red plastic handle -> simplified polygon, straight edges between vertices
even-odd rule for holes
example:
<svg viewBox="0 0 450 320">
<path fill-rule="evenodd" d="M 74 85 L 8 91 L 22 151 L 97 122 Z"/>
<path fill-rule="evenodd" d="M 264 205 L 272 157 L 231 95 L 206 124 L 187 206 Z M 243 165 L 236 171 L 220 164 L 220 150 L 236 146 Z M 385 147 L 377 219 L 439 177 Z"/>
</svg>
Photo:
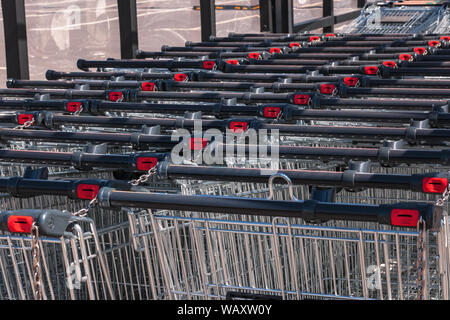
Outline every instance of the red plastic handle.
<svg viewBox="0 0 450 320">
<path fill-rule="evenodd" d="M 435 193 L 442 194 L 446 189 L 448 185 L 448 178 L 428 177 L 423 179 L 422 186 L 423 192 L 428 193 Z"/>
<path fill-rule="evenodd" d="M 66 110 L 69 112 L 76 112 L 80 110 L 82 105 L 82 103 L 80 102 L 67 102 L 66 105 Z"/>
<path fill-rule="evenodd" d="M 174 80 L 179 82 L 183 82 L 183 81 L 187 80 L 188 77 L 187 74 L 182 73 L 178 73 L 174 75 Z"/>
<path fill-rule="evenodd" d="M 256 52 L 252 52 L 254 53 L 249 53 L 248 56 L 249 59 L 260 59 L 260 53 Z"/>
<path fill-rule="evenodd" d="M 138 170 L 141 171 L 147 171 L 156 166 L 158 162 L 158 159 L 155 157 L 138 157 L 137 160 L 136 165 Z"/>
<path fill-rule="evenodd" d="M 281 108 L 279 107 L 265 107 L 264 110 L 264 117 L 267 118 L 276 118 L 280 115 L 281 111 Z"/>
<path fill-rule="evenodd" d="M 309 95 L 299 94 L 295 95 L 294 96 L 294 104 L 299 105 L 308 105 L 311 99 Z"/>
<path fill-rule="evenodd" d="M 203 138 L 191 138 L 190 141 L 190 149 L 193 150 L 202 150 L 207 144 L 207 140 Z"/>
<path fill-rule="evenodd" d="M 117 91 L 112 91 L 114 92 L 109 92 L 108 97 L 109 100 L 115 102 L 123 98 L 123 92 Z"/>
<path fill-rule="evenodd" d="M 410 61 L 412 59 L 412 55 L 410 54 L 400 54 L 399 57 L 400 60 L 403 61 Z"/>
<path fill-rule="evenodd" d="M 336 89 L 336 86 L 333 84 L 322 84 L 320 87 L 320 92 L 323 94 L 327 94 L 329 95 L 334 93 Z"/>
<path fill-rule="evenodd" d="M 416 227 L 419 219 L 419 211 L 417 210 L 405 209 L 393 209 L 391 212 L 391 224 L 394 226 L 411 227 Z"/>
<path fill-rule="evenodd" d="M 154 82 L 143 82 L 141 85 L 141 90 L 144 91 L 155 91 L 156 86 Z"/>
<path fill-rule="evenodd" d="M 10 216 L 8 219 L 8 229 L 10 232 L 17 233 L 30 233 L 33 222 L 33 217 L 29 216 Z"/>
<path fill-rule="evenodd" d="M 395 68 L 397 65 L 395 61 L 385 61 L 384 60 L 383 65 L 390 68 Z"/>
<path fill-rule="evenodd" d="M 247 122 L 245 122 L 231 121 L 229 127 L 231 131 L 236 133 L 240 132 L 244 132 L 247 130 L 248 126 Z"/>
<path fill-rule="evenodd" d="M 215 61 L 204 61 L 203 64 L 203 68 L 209 70 L 210 70 L 214 69 L 216 65 Z"/>
<path fill-rule="evenodd" d="M 376 66 L 368 66 L 364 68 L 364 71 L 366 75 L 377 75 L 378 71 L 378 67 Z"/>
<path fill-rule="evenodd" d="M 90 200 L 94 199 L 97 195 L 99 191 L 99 187 L 98 185 L 90 184 L 79 184 L 77 187 L 77 197 L 80 199 L 85 199 Z"/>
<path fill-rule="evenodd" d="M 270 48 L 269 52 L 272 54 L 277 53 L 281 53 L 281 49 L 279 48 Z"/>
<path fill-rule="evenodd" d="M 359 80 L 359 78 L 355 77 L 346 77 L 344 78 L 344 82 L 347 86 L 351 87 L 355 87 L 358 84 Z"/>
<path fill-rule="evenodd" d="M 414 52 L 420 55 L 424 55 L 426 53 L 427 49 L 423 47 L 416 47 L 415 49 L 414 47 Z"/>
<path fill-rule="evenodd" d="M 429 41 L 428 44 L 428 45 L 432 47 L 436 47 L 440 45 L 441 43 L 440 41 L 436 40 L 431 40 L 433 41 Z"/>
<path fill-rule="evenodd" d="M 19 114 L 18 117 L 18 124 L 22 125 L 29 121 L 32 121 L 34 118 L 33 114 Z"/>
</svg>

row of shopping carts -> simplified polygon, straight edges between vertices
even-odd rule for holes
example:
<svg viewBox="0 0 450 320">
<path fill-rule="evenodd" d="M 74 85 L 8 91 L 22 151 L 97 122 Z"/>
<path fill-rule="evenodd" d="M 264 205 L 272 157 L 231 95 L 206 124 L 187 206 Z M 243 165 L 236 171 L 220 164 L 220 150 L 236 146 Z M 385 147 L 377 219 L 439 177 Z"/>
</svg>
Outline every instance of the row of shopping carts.
<svg viewBox="0 0 450 320">
<path fill-rule="evenodd" d="M 0 215 L 0 298 L 8 299 L 449 299 L 450 267 L 447 201 L 449 196 L 450 120 L 448 109 L 450 74 L 450 35 L 444 34 L 231 34 L 227 37 L 213 37 L 207 42 L 189 42 L 183 47 L 163 46 L 160 52 L 138 52 L 139 60 L 78 61 L 79 72 L 48 71 L 44 81 L 8 79 L 6 89 L 0 89 L 0 162 L 0 189 L 3 208 Z"/>
</svg>

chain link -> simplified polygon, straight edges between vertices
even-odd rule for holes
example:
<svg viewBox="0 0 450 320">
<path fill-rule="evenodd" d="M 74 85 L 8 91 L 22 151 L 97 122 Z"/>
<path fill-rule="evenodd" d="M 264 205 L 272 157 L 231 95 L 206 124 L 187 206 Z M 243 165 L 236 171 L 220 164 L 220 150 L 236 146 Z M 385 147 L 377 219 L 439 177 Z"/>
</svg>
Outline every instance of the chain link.
<svg viewBox="0 0 450 320">
<path fill-rule="evenodd" d="M 72 114 L 75 116 L 76 116 L 80 115 L 83 110 L 83 106 L 82 106 Z"/>
<path fill-rule="evenodd" d="M 148 181 L 150 177 L 156 174 L 157 172 L 157 170 L 156 166 L 154 166 L 145 174 L 144 174 L 137 179 L 131 180 L 130 183 L 132 186 L 136 186 L 142 183 L 144 183 Z"/>
<path fill-rule="evenodd" d="M 33 222 L 31 229 L 31 235 L 32 239 L 31 244 L 32 266 L 33 286 L 35 300 L 42 300 L 41 272 L 40 259 L 39 235 L 39 230 L 36 222 Z"/>
<path fill-rule="evenodd" d="M 91 200 L 88 205 L 87 208 L 80 209 L 80 210 L 72 214 L 75 216 L 82 217 L 83 217 L 87 216 L 88 212 L 94 207 L 97 205 L 98 201 L 97 195 L 96 197 Z"/>
<path fill-rule="evenodd" d="M 34 120 L 34 119 L 27 121 L 22 125 L 20 125 L 13 128 L 19 130 L 25 129 L 33 125 L 35 121 Z"/>
<path fill-rule="evenodd" d="M 149 180 L 149 178 L 157 173 L 157 169 L 156 166 L 149 169 L 147 173 L 142 175 L 137 179 L 135 179 L 128 182 L 133 186 L 136 186 Z M 77 211 L 72 214 L 73 216 L 82 217 L 86 217 L 90 210 L 95 207 L 98 203 L 98 194 L 96 197 L 91 200 L 86 208 L 83 208 Z"/>
<path fill-rule="evenodd" d="M 418 234 L 417 243 L 417 278 L 416 282 L 417 288 L 417 300 L 424 300 L 425 282 L 425 274 L 424 276 L 426 266 L 425 263 L 425 243 L 426 227 L 425 222 L 421 217 L 418 222 L 417 227 Z"/>
<path fill-rule="evenodd" d="M 283 112 L 281 109 L 277 116 L 275 120 L 275 122 L 278 122 L 283 116 Z"/>
<path fill-rule="evenodd" d="M 449 199 L 450 195 L 450 184 L 448 184 L 445 190 L 442 195 L 435 203 L 436 206 L 443 206 L 445 202 Z"/>
</svg>

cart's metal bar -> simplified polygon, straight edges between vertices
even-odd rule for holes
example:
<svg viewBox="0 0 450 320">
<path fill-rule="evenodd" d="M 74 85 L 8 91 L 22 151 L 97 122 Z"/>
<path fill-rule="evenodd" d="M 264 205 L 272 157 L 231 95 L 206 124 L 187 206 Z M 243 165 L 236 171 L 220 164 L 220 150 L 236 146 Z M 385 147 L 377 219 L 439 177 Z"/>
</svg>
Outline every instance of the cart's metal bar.
<svg viewBox="0 0 450 320">
<path fill-rule="evenodd" d="M 440 225 L 442 207 L 436 207 L 430 204 L 422 203 L 403 203 L 388 205 L 372 205 L 329 203 L 320 202 L 312 200 L 302 201 L 282 201 L 246 198 L 211 196 L 191 196 L 181 195 L 117 191 L 107 188 L 102 188 L 98 195 L 99 205 L 105 208 L 112 207 L 134 207 L 150 209 L 163 209 L 184 211 L 193 209 L 198 212 L 222 213 L 244 215 L 274 216 L 297 217 L 310 221 L 317 220 L 335 220 L 368 221 L 392 225 L 391 216 L 393 210 L 416 210 L 420 217 L 425 220 L 429 228 L 435 228 Z"/>
</svg>

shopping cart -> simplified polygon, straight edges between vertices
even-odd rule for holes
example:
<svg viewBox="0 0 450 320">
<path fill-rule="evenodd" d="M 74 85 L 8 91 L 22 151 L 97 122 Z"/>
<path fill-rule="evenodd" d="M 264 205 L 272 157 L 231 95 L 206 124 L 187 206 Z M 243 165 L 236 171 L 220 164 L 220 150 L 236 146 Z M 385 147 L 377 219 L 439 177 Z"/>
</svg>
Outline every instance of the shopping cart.
<svg viewBox="0 0 450 320">
<path fill-rule="evenodd" d="M 398 34 L 436 26 L 445 6 L 403 7 L 374 6 L 364 9 L 367 14 L 380 7 L 382 28 L 369 33 L 397 33 L 396 37 L 370 36 L 302 35 L 267 42 L 214 39 L 207 43 L 189 43 L 184 47 L 164 47 L 161 51 L 189 59 L 78 61 L 79 69 L 99 68 L 97 72 L 71 73 L 47 72 L 48 79 L 68 78 L 73 82 L 8 81 L 8 85 L 27 89 L 1 89 L 0 109 L 8 111 L 0 115 L 2 143 L 14 150 L 0 149 L 0 171 L 4 177 L 26 177 L 24 163 L 48 165 L 50 178 L 124 179 L 131 182 L 133 189 L 124 191 L 98 187 L 96 195 L 82 201 L 69 200 L 64 195 L 40 195 L 26 199 L 10 192 L 1 196 L 3 209 L 12 210 L 0 224 L 5 231 L 0 235 L 0 297 L 4 299 L 197 299 L 254 298 L 291 299 L 449 299 L 448 208 L 448 178 L 450 152 L 433 146 L 448 141 L 447 129 L 427 128 L 427 124 L 446 126 L 448 106 L 446 84 L 417 82 L 422 88 L 402 89 L 400 84 L 409 85 L 422 76 L 448 76 L 448 35 L 409 36 L 404 42 Z M 242 156 L 225 158 L 223 166 L 196 166 L 194 162 L 170 167 L 166 160 L 169 149 L 179 142 L 169 139 L 173 130 L 190 128 L 206 114 L 204 124 L 214 129 L 277 128 L 288 135 L 265 142 L 270 148 L 280 145 L 279 168 L 247 158 L 249 148 Z M 50 213 L 67 220 L 58 234 L 47 232 L 55 222 L 44 223 L 23 208 L 34 208 L 39 218 Z M 322 180 L 342 174 L 342 181 L 322 184 L 308 176 L 318 170 Z M 204 151 L 204 138 L 192 137 L 191 151 Z M 366 15 L 357 20 L 358 32 L 365 33 Z M 263 92 L 271 83 L 287 93 Z M 251 168 L 265 172 L 256 178 L 243 169 Z M 369 172 L 374 174 L 369 182 L 356 179 Z M 334 57 L 310 60 L 315 53 Z M 377 79 L 405 75 L 415 79 Z M 384 121 L 402 128 L 373 125 Z M 294 172 L 279 173 L 283 170 L 304 170 L 294 178 Z M 410 180 L 392 181 L 403 173 Z M 200 52 L 208 52 L 208 59 L 196 58 Z M 279 178 L 285 179 L 286 184 L 273 184 Z M 411 100 L 419 95 L 433 99 Z M 219 171 L 226 182 L 218 184 Z M 152 152 L 137 153 L 140 148 Z M 442 89 L 428 89 L 434 84 Z M 381 180 L 383 174 L 392 180 Z"/>
<path fill-rule="evenodd" d="M 393 33 L 424 33 L 436 30 L 440 30 L 445 32 L 446 28 L 439 28 L 440 23 L 446 16 L 447 4 L 435 3 L 426 4 L 425 2 L 422 6 L 409 6 L 408 3 L 397 3 L 392 6 L 382 2 L 370 4 L 363 9 L 360 17 L 343 29 L 343 33 L 350 33 L 388 34 Z"/>
<path fill-rule="evenodd" d="M 407 231 L 396 228 L 381 228 L 373 223 L 332 222 L 320 225 L 313 225 L 297 219 L 273 218 L 246 218 L 245 216 L 185 213 L 166 211 L 153 212 L 149 211 L 129 211 L 135 249 L 143 250 L 148 255 L 155 250 L 160 270 L 154 270 L 155 277 L 159 274 L 165 284 L 165 290 L 159 291 L 159 295 L 171 299 L 222 299 L 228 296 L 268 295 L 289 299 L 417 299 L 420 286 L 424 286 L 423 299 L 445 299 L 448 295 L 448 274 L 445 266 L 448 255 L 447 236 L 447 216 L 443 219 L 439 232 Z M 255 187 L 234 184 L 202 186 L 201 194 L 223 194 L 230 190 L 241 189 L 241 196 L 268 196 L 269 190 L 257 192 Z M 281 188 L 274 193 L 285 196 L 290 193 L 286 188 Z M 424 260 L 417 265 L 420 256 L 421 248 L 426 251 Z M 423 281 L 418 284 L 416 280 L 421 277 L 418 267 L 423 269 Z M 200 192 L 193 188 L 187 187 L 184 192 Z"/>
</svg>

